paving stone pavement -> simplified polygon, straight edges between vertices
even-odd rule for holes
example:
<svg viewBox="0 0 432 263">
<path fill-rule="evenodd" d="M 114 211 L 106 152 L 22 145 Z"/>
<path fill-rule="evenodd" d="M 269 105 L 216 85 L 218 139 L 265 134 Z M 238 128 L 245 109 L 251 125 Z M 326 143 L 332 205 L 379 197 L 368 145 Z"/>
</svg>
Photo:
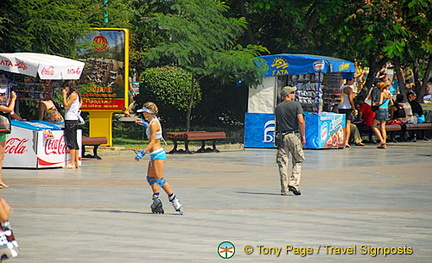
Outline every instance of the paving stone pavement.
<svg viewBox="0 0 432 263">
<path fill-rule="evenodd" d="M 135 162 L 132 151 L 101 153 L 102 160 L 84 159 L 82 168 L 75 170 L 51 169 L 34 170 L 4 169 L 3 178 L 12 187 L 0 191 L 2 196 L 14 207 L 10 222 L 21 247 L 21 255 L 9 262 L 31 263 L 48 262 L 202 262 L 432 262 L 432 141 L 418 141 L 414 143 L 390 143 L 387 150 L 379 150 L 373 145 L 335 150 L 307 150 L 300 196 L 281 196 L 274 149 L 252 149 L 188 155 L 168 155 L 165 176 L 186 208 L 183 217 L 174 211 L 165 194 L 161 194 L 165 209 L 165 215 L 150 213 L 151 192 L 145 178 L 147 161 Z M 222 241 L 230 241 L 235 247 L 234 256 L 226 260 L 217 254 Z"/>
</svg>

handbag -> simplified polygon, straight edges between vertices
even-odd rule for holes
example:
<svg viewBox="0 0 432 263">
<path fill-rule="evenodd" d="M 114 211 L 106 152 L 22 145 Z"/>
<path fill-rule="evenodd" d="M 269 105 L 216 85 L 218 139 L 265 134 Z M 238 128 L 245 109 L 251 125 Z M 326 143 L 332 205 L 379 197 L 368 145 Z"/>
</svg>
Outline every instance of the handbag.
<svg viewBox="0 0 432 263">
<path fill-rule="evenodd" d="M 19 246 L 17 241 L 16 240 L 14 235 L 9 221 L 7 221 L 0 224 L 0 261 L 3 260 L 11 258 L 17 257 L 19 253 Z"/>
<path fill-rule="evenodd" d="M 11 129 L 10 114 L 8 113 L 0 112 L 0 134 L 9 134 L 11 133 Z"/>
<path fill-rule="evenodd" d="M 85 121 L 81 115 L 81 111 L 79 111 L 78 114 L 78 125 L 84 125 L 85 123 Z"/>
<path fill-rule="evenodd" d="M 418 116 L 418 114 L 415 114 L 415 116 L 418 124 L 419 123 L 424 123 L 425 121 L 425 116 L 424 115 Z"/>
</svg>

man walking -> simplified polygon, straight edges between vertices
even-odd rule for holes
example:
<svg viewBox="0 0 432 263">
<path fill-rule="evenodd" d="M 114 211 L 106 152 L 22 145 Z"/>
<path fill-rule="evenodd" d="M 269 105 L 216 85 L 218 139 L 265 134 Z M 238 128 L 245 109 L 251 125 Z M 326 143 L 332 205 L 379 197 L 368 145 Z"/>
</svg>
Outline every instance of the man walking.
<svg viewBox="0 0 432 263">
<path fill-rule="evenodd" d="M 295 101 L 295 93 L 297 89 L 296 87 L 284 86 L 281 91 L 282 102 L 278 104 L 275 110 L 276 130 L 275 140 L 277 148 L 277 161 L 279 168 L 281 187 L 281 195 L 288 195 L 289 191 L 293 192 L 294 195 L 301 195 L 299 188 L 301 177 L 301 169 L 302 163 L 305 159 L 304 155 L 303 146 L 306 142 L 305 131 L 305 123 L 303 115 L 303 110 L 299 102 Z M 293 166 L 291 175 L 288 177 L 288 154 L 291 153 Z"/>
</svg>

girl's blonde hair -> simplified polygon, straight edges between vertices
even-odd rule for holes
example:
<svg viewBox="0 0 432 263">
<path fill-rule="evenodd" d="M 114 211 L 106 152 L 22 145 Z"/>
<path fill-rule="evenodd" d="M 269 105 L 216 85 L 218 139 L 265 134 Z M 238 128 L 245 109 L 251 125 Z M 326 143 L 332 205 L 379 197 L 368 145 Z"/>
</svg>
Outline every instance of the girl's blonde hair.
<svg viewBox="0 0 432 263">
<path fill-rule="evenodd" d="M 158 108 L 155 103 L 151 102 L 146 102 L 144 105 L 145 108 L 150 109 L 156 116 L 158 113 Z"/>
<path fill-rule="evenodd" d="M 386 85 L 385 82 L 381 81 L 380 80 L 377 84 L 378 89 L 383 90 L 385 87 L 386 89 Z"/>
</svg>

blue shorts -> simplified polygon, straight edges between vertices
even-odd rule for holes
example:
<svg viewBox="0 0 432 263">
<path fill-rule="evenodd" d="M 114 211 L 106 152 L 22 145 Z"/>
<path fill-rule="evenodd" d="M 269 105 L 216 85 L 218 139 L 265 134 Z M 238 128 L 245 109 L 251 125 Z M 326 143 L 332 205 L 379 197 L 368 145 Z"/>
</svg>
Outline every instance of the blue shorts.
<svg viewBox="0 0 432 263">
<path fill-rule="evenodd" d="M 388 109 L 379 109 L 376 111 L 376 115 L 375 119 L 379 121 L 388 121 L 389 119 L 389 113 Z"/>
<path fill-rule="evenodd" d="M 151 153 L 150 154 L 150 161 L 159 160 L 166 160 L 166 153 L 163 148 L 161 148 Z"/>
</svg>

